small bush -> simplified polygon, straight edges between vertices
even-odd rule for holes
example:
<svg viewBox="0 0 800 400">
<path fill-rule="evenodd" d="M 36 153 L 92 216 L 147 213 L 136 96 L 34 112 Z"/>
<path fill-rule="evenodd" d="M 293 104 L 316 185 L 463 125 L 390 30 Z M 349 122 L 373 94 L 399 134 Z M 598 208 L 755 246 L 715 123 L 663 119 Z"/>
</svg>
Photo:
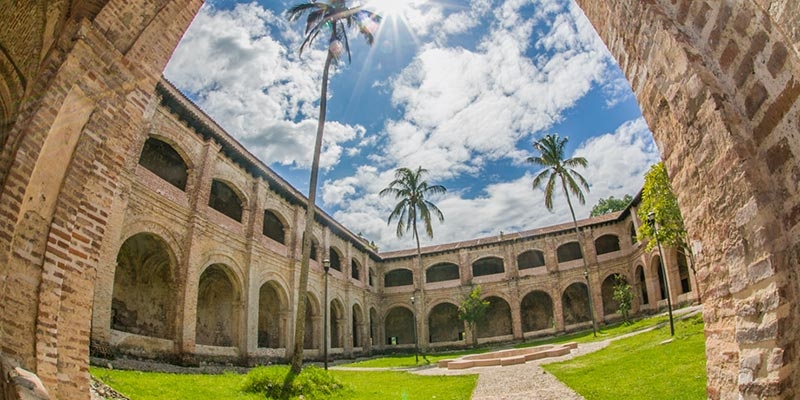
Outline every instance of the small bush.
<svg viewBox="0 0 800 400">
<path fill-rule="evenodd" d="M 276 399 L 294 399 L 302 395 L 305 400 L 326 399 L 335 393 L 345 389 L 345 385 L 326 371 L 317 367 L 311 366 L 304 368 L 298 376 L 294 379 L 287 393 L 283 390 L 286 377 L 290 370 L 288 366 L 255 367 L 246 376 L 241 390 L 250 393 L 263 393 L 267 398 Z"/>
</svg>

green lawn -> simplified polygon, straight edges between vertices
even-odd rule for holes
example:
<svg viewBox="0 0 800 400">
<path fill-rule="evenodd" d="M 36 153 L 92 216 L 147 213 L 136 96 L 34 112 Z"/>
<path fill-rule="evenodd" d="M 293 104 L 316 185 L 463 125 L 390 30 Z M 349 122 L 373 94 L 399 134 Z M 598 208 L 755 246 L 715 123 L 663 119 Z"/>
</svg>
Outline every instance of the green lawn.
<svg viewBox="0 0 800 400">
<path fill-rule="evenodd" d="M 91 367 L 90 371 L 92 375 L 134 400 L 159 400 L 188 399 L 196 400 L 255 399 L 263 399 L 263 396 L 242 393 L 239 389 L 245 376 L 235 374 L 213 375 L 191 375 L 112 370 Z M 331 373 L 342 381 L 351 389 L 332 399 L 393 399 L 404 400 L 425 399 L 450 400 L 469 399 L 477 382 L 477 375 L 451 376 L 420 376 L 404 372 L 386 371 L 341 371 L 331 370 Z"/>
<path fill-rule="evenodd" d="M 568 361 L 544 365 L 543 368 L 589 400 L 620 399 L 646 399 L 650 400 L 701 399 L 706 398 L 706 377 L 705 344 L 702 316 L 698 315 L 676 323 L 676 335 L 671 343 L 660 344 L 670 338 L 668 326 L 613 342 L 607 348 Z"/>
<path fill-rule="evenodd" d="M 603 350 L 564 362 L 544 365 L 545 369 L 589 400 L 618 399 L 701 399 L 706 397 L 705 345 L 702 316 L 696 315 L 676 323 L 676 335 L 671 343 L 660 344 L 670 336 L 668 326 L 615 341 Z M 113 370 L 92 367 L 90 373 L 134 400 L 154 399 L 262 399 L 262 396 L 242 393 L 240 389 L 244 376 L 235 374 L 213 375 L 186 375 Z M 343 382 L 349 389 L 333 399 L 469 399 L 477 382 L 477 375 L 453 376 L 420 376 L 401 371 L 353 371 L 331 370 L 332 374 Z M 590 331 L 548 340 L 526 343 L 519 346 L 530 346 L 553 342 L 587 342 L 606 339 L 655 325 L 666 320 L 666 315 L 638 321 L 632 325 L 620 325 L 603 328 L 596 339 Z M 412 367 L 425 363 L 423 359 L 416 365 L 413 354 L 378 358 L 345 365 L 363 367 Z M 456 358 L 466 354 L 488 351 L 488 348 L 426 356 L 431 364 L 445 358 Z"/>
</svg>

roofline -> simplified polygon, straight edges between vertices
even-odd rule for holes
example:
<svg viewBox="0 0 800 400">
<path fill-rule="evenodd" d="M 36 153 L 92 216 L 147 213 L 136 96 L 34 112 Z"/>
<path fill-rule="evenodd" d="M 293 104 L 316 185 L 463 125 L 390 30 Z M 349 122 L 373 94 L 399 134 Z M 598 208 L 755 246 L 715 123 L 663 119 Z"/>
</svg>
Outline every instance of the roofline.
<svg viewBox="0 0 800 400">
<path fill-rule="evenodd" d="M 170 82 L 164 76 L 156 85 L 156 92 L 160 97 L 160 103 L 169 109 L 205 140 L 213 140 L 219 144 L 223 154 L 253 176 L 263 178 L 270 188 L 291 204 L 306 208 L 309 199 L 256 157 L 230 135 L 209 116 Z M 376 261 L 381 259 L 377 252 L 368 244 L 364 238 L 353 233 L 317 206 L 316 211 L 315 221 L 331 229 L 334 233 L 349 239 L 355 247 L 364 252 Z"/>
</svg>

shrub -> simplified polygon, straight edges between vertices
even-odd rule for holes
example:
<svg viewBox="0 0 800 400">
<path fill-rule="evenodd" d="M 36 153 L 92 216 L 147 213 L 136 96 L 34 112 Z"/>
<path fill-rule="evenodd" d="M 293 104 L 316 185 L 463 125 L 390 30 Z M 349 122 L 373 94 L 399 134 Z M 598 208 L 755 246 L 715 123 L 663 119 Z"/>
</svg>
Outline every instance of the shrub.
<svg viewBox="0 0 800 400">
<path fill-rule="evenodd" d="M 284 390 L 285 379 L 289 372 L 289 366 L 272 366 L 254 368 L 246 375 L 242 387 L 242 391 L 252 393 L 263 393 L 267 398 L 276 399 L 289 399 L 297 398 L 302 395 L 304 399 L 309 400 L 330 398 L 335 393 L 346 389 L 344 384 L 326 371 L 317 367 L 309 366 L 303 369 L 299 375 L 295 377 L 287 391 Z"/>
</svg>

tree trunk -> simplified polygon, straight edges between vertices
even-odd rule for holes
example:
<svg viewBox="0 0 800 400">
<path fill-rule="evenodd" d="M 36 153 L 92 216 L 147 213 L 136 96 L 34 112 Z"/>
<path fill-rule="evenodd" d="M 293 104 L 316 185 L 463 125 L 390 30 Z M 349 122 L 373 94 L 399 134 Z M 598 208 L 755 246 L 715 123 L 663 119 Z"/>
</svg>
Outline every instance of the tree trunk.
<svg viewBox="0 0 800 400">
<path fill-rule="evenodd" d="M 294 348 L 292 354 L 290 375 L 298 375 L 302 368 L 305 331 L 305 324 L 306 302 L 311 249 L 314 221 L 316 208 L 315 204 L 318 176 L 319 162 L 326 115 L 328 78 L 329 70 L 332 60 L 332 53 L 328 50 L 323 72 L 319 114 L 317 132 L 310 175 L 308 199 L 304 233 L 302 241 L 302 257 L 300 273 L 297 291 Z"/>
<path fill-rule="evenodd" d="M 593 335 L 597 337 L 597 330 L 591 289 L 589 277 L 589 269 L 586 260 L 586 256 L 583 244 L 583 240 L 579 230 L 573 207 L 570 198 L 564 178 L 561 176 L 562 185 L 568 204 L 573 222 L 576 235 L 581 253 L 584 269 L 584 273 L 586 281 L 587 292 L 590 317 L 592 324 Z"/>
<path fill-rule="evenodd" d="M 418 325 L 422 328 L 418 329 L 419 334 L 417 338 L 418 343 L 421 342 L 424 344 L 419 347 L 424 358 L 427 351 L 427 340 L 424 341 L 420 341 L 419 336 L 425 337 L 426 331 L 426 326 L 425 322 L 426 318 L 426 302 L 424 286 L 425 284 L 425 278 L 424 269 L 422 265 L 421 247 L 417 228 L 416 215 L 412 221 L 413 231 L 415 239 L 417 252 L 418 274 L 419 280 L 418 278 L 420 293 L 420 298 L 419 302 L 421 311 L 418 316 L 422 322 Z"/>
</svg>

